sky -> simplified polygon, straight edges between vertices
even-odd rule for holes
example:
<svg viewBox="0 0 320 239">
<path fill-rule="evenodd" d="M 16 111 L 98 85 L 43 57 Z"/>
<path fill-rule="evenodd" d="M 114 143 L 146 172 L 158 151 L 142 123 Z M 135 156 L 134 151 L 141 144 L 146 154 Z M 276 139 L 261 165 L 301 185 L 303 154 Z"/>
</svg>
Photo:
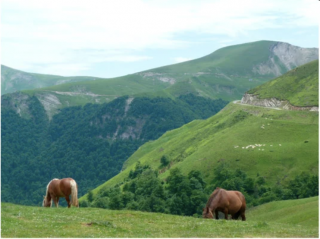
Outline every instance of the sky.
<svg viewBox="0 0 320 239">
<path fill-rule="evenodd" d="M 296 46 L 305 47 L 319 47 L 319 25 L 320 1 L 316 0 L 168 0 L 37 0 L 1 0 L 1 64 L 20 70 L 28 72 L 66 76 L 91 76 L 109 78 L 121 76 L 202 57 L 211 53 L 223 47 L 262 40 L 268 40 L 286 42 Z"/>
</svg>

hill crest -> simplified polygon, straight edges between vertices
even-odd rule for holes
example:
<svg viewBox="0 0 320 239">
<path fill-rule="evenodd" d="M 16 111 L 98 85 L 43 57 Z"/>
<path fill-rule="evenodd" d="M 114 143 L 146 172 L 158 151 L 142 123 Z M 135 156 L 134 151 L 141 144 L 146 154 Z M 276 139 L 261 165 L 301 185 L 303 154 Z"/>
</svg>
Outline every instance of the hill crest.
<svg viewBox="0 0 320 239">
<path fill-rule="evenodd" d="M 270 41 L 260 41 L 225 47 L 220 49 L 206 56 L 186 62 L 176 64 L 152 69 L 120 77 L 109 79 L 99 79 L 91 77 L 63 77 L 64 80 L 72 80 L 76 81 L 44 88 L 32 89 L 23 92 L 25 93 L 36 96 L 46 108 L 49 119 L 63 107 L 83 105 L 87 103 L 100 103 L 109 102 L 118 97 L 126 95 L 132 96 L 163 97 L 175 98 L 181 95 L 189 93 L 208 98 L 215 99 L 219 98 L 230 101 L 240 99 L 246 91 L 259 85 L 299 65 L 318 58 L 318 48 L 302 48 L 285 43 Z M 2 77 L 2 87 L 6 87 L 7 84 L 13 84 L 9 77 Z M 47 82 L 54 76 L 41 75 Z M 61 77 L 55 76 L 57 79 L 61 79 Z M 1 93 L 7 93 L 3 89 Z M 39 74 L 32 74 L 39 77 Z"/>
<path fill-rule="evenodd" d="M 281 76 L 274 79 L 262 85 L 256 87 L 248 91 L 242 98 L 241 103 L 267 107 L 276 107 L 284 109 L 299 110 L 305 110 L 318 111 L 319 71 L 319 60 L 315 60 L 294 69 Z"/>
</svg>

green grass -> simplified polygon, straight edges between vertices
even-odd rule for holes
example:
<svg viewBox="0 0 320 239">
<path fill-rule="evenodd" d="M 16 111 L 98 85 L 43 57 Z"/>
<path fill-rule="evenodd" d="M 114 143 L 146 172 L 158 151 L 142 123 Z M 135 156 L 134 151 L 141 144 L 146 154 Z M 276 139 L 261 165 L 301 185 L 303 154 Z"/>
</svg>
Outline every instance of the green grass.
<svg viewBox="0 0 320 239">
<path fill-rule="evenodd" d="M 111 187 L 122 182 L 135 167 L 136 162 L 140 161 L 142 165 L 148 165 L 155 170 L 159 169 L 161 156 L 167 155 L 172 163 L 171 168 L 179 167 L 186 176 L 192 170 L 197 170 L 201 172 L 206 182 L 211 184 L 214 169 L 223 160 L 233 169 L 240 169 L 244 171 L 251 177 L 255 178 L 258 173 L 266 179 L 267 184 L 272 185 L 291 179 L 304 171 L 314 174 L 318 174 L 318 113 L 316 112 L 278 110 L 267 108 L 229 103 L 224 109 L 214 116 L 206 120 L 196 120 L 174 130 L 167 132 L 157 140 L 148 142 L 142 146 L 124 163 L 123 171 L 97 188 L 93 190 L 94 195 L 103 187 Z M 169 167 L 167 170 L 158 176 L 164 180 L 169 174 Z M 253 149 L 245 147 L 257 144 L 265 145 Z M 81 198 L 85 199 L 86 195 Z"/>
<path fill-rule="evenodd" d="M 156 213 L 151 213 L 122 210 L 121 211 L 92 208 L 47 208 L 15 205 L 7 203 L 1 203 L 1 236 L 5 238 L 8 237 L 79 237 L 83 238 L 88 237 L 134 237 L 138 238 L 157 237 L 175 238 L 180 237 L 246 237 L 318 237 L 318 197 L 304 199 L 275 202 L 270 203 L 248 210 L 246 214 L 247 221 L 235 221 L 215 220 L 171 215 Z"/>
<path fill-rule="evenodd" d="M 278 201 L 271 202 L 252 209 L 251 208 L 249 216 L 256 219 L 254 220 L 267 221 L 271 221 L 279 223 L 286 223 L 295 225 L 299 225 L 305 227 L 312 227 L 316 228 L 319 224 L 318 211 L 318 203 L 319 205 L 318 197 L 314 197 L 310 198 L 296 200 Z"/>
<path fill-rule="evenodd" d="M 318 81 L 319 73 L 318 66 L 320 61 L 316 60 L 299 67 L 298 67 L 275 79 L 255 88 L 248 91 L 248 93 L 256 95 L 261 99 L 272 98 L 274 97 L 280 100 L 285 100 L 289 101 L 292 105 L 299 106 L 319 106 L 318 102 L 319 80 Z"/>
</svg>

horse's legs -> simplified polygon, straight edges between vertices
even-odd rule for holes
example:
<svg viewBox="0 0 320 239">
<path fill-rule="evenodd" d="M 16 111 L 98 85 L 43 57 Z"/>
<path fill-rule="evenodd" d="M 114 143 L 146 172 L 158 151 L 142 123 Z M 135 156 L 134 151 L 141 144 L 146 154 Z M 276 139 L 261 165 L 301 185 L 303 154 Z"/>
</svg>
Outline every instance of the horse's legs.
<svg viewBox="0 0 320 239">
<path fill-rule="evenodd" d="M 225 220 L 228 220 L 228 209 L 226 207 L 224 210 L 225 218 Z"/>
<path fill-rule="evenodd" d="M 215 215 L 217 221 L 219 218 L 219 214 L 218 210 L 215 210 Z"/>
<path fill-rule="evenodd" d="M 238 212 L 232 215 L 232 219 L 235 220 L 237 220 L 239 217 L 241 212 L 239 210 Z"/>
<path fill-rule="evenodd" d="M 243 212 L 241 212 L 242 221 L 246 221 L 245 212 L 244 210 Z"/>
<path fill-rule="evenodd" d="M 56 207 L 58 207 L 58 199 L 60 199 L 56 197 L 52 197 L 52 198 L 54 202 Z"/>
<path fill-rule="evenodd" d="M 65 196 L 65 198 L 68 204 L 68 208 L 70 208 L 71 204 L 69 197 L 70 196 Z"/>
</svg>

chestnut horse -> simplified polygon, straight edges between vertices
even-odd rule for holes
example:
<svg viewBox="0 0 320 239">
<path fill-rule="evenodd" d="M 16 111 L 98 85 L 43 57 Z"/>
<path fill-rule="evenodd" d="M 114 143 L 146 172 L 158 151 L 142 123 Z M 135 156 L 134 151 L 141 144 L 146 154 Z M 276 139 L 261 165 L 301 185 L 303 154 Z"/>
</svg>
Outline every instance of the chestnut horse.
<svg viewBox="0 0 320 239">
<path fill-rule="evenodd" d="M 46 192 L 46 196 L 44 196 L 43 205 L 45 207 L 51 207 L 52 205 L 52 199 L 54 202 L 56 207 L 58 207 L 59 199 L 61 197 L 65 197 L 66 200 L 68 204 L 68 209 L 72 205 L 78 207 L 79 207 L 78 198 L 78 187 L 74 179 L 70 178 L 57 179 L 55 178 L 50 181 L 47 186 Z M 71 202 L 69 198 L 69 197 L 71 194 Z"/>
<path fill-rule="evenodd" d="M 242 218 L 242 222 L 246 220 L 245 213 L 246 207 L 246 203 L 244 195 L 241 192 L 237 191 L 228 191 L 221 188 L 217 187 L 213 192 L 210 197 L 206 205 L 206 206 L 203 210 L 203 218 L 213 218 L 213 213 L 215 213 L 216 217 L 216 219 L 220 219 L 218 217 L 218 213 L 219 211 L 224 213 L 225 215 L 225 219 L 228 220 L 228 214 L 232 214 L 232 219 L 237 220 L 240 214 Z"/>
</svg>

